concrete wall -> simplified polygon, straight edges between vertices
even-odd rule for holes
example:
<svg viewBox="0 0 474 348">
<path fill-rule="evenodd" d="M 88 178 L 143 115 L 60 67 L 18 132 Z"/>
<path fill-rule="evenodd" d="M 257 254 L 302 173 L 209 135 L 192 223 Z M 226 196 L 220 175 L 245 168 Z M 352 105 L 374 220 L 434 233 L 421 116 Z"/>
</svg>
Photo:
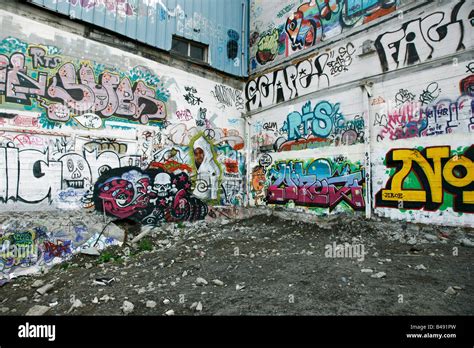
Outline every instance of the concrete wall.
<svg viewBox="0 0 474 348">
<path fill-rule="evenodd" d="M 353 30 L 346 36 L 340 35 L 328 46 L 273 67 L 250 77 L 246 87 L 249 134 L 249 190 L 251 205 L 280 206 L 321 214 L 333 214 L 339 212 L 362 212 L 418 222 L 474 226 L 474 180 L 473 147 L 474 117 L 473 4 L 468 1 L 439 1 L 435 3 L 420 2 L 409 4 L 371 24 L 370 29 Z M 271 25 L 272 18 L 258 25 Z"/>
<path fill-rule="evenodd" d="M 68 32 L 4 11 L 0 11 L 0 132 L 0 204 L 3 211 L 74 209 L 97 209 L 119 218 L 131 218 L 146 223 L 200 219 L 207 215 L 209 205 L 241 205 L 244 201 L 245 156 L 243 152 L 244 130 L 241 116 L 244 106 L 242 91 L 227 85 L 216 73 L 206 78 L 98 43 Z"/>
</svg>

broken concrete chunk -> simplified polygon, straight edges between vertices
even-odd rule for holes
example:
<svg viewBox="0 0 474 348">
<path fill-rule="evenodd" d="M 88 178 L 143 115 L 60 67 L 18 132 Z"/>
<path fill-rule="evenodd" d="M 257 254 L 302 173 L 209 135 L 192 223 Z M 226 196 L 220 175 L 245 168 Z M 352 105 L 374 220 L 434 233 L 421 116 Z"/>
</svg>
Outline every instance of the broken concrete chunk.
<svg viewBox="0 0 474 348">
<path fill-rule="evenodd" d="M 45 294 L 50 290 L 53 288 L 53 284 L 47 284 L 41 287 L 36 290 L 40 295 L 44 295 Z"/>
<path fill-rule="evenodd" d="M 418 270 L 426 270 L 427 268 L 422 264 L 415 266 L 415 269 Z"/>
<path fill-rule="evenodd" d="M 384 278 L 386 275 L 386 273 L 384 272 L 379 272 L 370 276 L 373 278 Z"/>
<path fill-rule="evenodd" d="M 32 283 L 31 287 L 36 288 L 38 288 L 44 285 L 44 281 L 42 280 L 36 280 Z"/>
<path fill-rule="evenodd" d="M 133 312 L 134 308 L 134 304 L 132 302 L 125 300 L 121 308 L 123 311 L 125 315 L 127 315 Z"/>
<path fill-rule="evenodd" d="M 27 311 L 25 315 L 26 316 L 40 316 L 45 314 L 50 310 L 50 306 L 35 305 Z"/>
<path fill-rule="evenodd" d="M 149 308 L 155 308 L 157 304 L 155 301 L 149 300 L 147 301 L 146 302 L 146 307 Z"/>
<path fill-rule="evenodd" d="M 467 238 L 465 238 L 461 240 L 461 245 L 462 245 L 466 247 L 474 247 L 474 242 L 473 242 Z"/>
<path fill-rule="evenodd" d="M 218 279 L 214 279 L 213 281 L 212 279 L 213 284 L 214 284 L 218 286 L 222 286 L 224 285 L 224 281 L 223 283 L 222 281 Z"/>
<path fill-rule="evenodd" d="M 196 284 L 199 285 L 207 285 L 208 283 L 206 279 L 205 281 L 205 279 L 201 277 L 197 277 L 196 280 Z"/>
<path fill-rule="evenodd" d="M 100 253 L 97 248 L 93 247 L 89 247 L 81 250 L 81 254 L 83 254 L 93 256 L 100 256 Z"/>
</svg>

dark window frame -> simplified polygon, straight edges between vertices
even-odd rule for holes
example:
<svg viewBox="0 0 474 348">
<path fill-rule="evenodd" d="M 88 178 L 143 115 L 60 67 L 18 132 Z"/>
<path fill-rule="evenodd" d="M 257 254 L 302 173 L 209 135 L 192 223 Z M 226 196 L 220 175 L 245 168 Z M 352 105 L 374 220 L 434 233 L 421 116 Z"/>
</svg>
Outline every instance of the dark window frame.
<svg viewBox="0 0 474 348">
<path fill-rule="evenodd" d="M 174 54 L 188 58 L 188 59 L 208 64 L 208 58 L 209 46 L 205 44 L 190 40 L 180 36 L 172 35 L 172 44 L 170 52 Z M 187 44 L 187 54 L 183 54 L 183 53 L 177 50 L 173 50 L 174 44 L 176 41 Z M 191 47 L 197 48 L 202 50 L 202 59 L 191 56 Z"/>
</svg>

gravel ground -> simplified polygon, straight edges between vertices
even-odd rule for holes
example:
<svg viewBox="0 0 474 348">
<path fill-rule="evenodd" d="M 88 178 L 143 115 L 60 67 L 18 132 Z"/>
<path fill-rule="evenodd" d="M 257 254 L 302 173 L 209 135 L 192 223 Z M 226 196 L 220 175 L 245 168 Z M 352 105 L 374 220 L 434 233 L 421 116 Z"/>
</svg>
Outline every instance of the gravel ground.
<svg viewBox="0 0 474 348">
<path fill-rule="evenodd" d="M 341 315 L 474 315 L 474 280 L 472 276 L 474 248 L 467 246 L 474 236 L 473 229 L 425 226 L 379 219 L 367 221 L 361 218 L 335 217 L 323 223 L 311 224 L 284 220 L 275 216 L 259 215 L 251 218 L 219 225 L 205 222 L 173 225 L 153 229 L 151 233 L 137 243 L 107 249 L 99 256 L 77 255 L 43 275 L 18 278 L 0 287 L 0 314 L 5 315 L 23 315 L 34 309 L 49 315 Z M 351 257 L 339 258 L 327 257 L 325 246 L 344 243 L 364 246 L 365 258 Z M 129 226 L 129 240 L 137 234 L 136 227 Z M 37 293 L 45 285 L 51 285 L 44 295 Z"/>
</svg>

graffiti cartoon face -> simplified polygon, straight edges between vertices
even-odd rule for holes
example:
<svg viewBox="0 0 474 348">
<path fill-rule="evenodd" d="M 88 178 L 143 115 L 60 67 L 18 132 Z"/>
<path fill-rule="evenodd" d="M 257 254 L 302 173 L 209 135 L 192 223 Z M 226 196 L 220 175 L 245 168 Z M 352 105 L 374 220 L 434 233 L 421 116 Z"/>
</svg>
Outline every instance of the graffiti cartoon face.
<svg viewBox="0 0 474 348">
<path fill-rule="evenodd" d="M 300 6 L 297 11 L 292 14 L 287 20 L 285 29 L 291 41 L 292 47 L 294 49 L 300 49 L 311 46 L 320 41 L 321 31 L 321 24 L 320 20 L 319 9 L 316 3 L 312 1 Z"/>
<path fill-rule="evenodd" d="M 63 173 L 63 187 L 66 188 L 70 187 L 73 188 L 84 188 L 87 181 L 89 184 L 91 181 L 91 176 L 90 169 L 88 164 L 83 157 L 77 154 L 69 154 L 63 156 L 59 159 L 63 165 L 62 175 Z"/>
<path fill-rule="evenodd" d="M 130 206 L 134 197 L 134 189 L 132 183 L 123 179 L 114 179 L 107 182 L 99 189 L 99 198 L 102 199 L 105 209 L 109 213 L 121 218 L 125 218 L 133 215 L 136 211 L 133 206 Z"/>
<path fill-rule="evenodd" d="M 160 173 L 156 175 L 154 180 L 153 191 L 156 192 L 159 197 L 167 197 L 172 188 L 171 179 L 170 175 L 166 173 Z"/>
<path fill-rule="evenodd" d="M 252 172 L 252 186 L 255 191 L 259 191 L 263 190 L 265 181 L 265 175 L 264 168 L 260 166 L 257 166 Z"/>
</svg>

